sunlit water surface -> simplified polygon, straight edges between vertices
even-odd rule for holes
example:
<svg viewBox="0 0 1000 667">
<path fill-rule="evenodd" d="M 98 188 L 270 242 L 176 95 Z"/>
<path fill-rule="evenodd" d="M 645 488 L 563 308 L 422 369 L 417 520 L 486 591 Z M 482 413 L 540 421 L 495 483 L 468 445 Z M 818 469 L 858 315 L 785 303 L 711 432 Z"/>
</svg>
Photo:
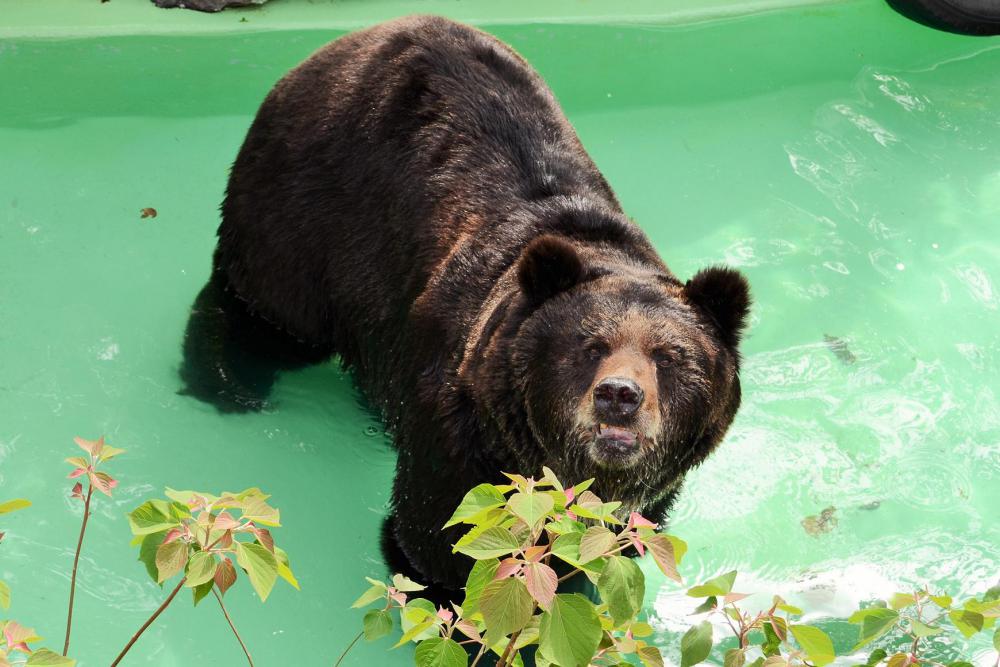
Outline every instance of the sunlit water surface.
<svg viewBox="0 0 1000 667">
<path fill-rule="evenodd" d="M 1000 42 L 932 33 L 872 3 L 772 14 L 684 27 L 506 25 L 489 28 L 523 52 L 551 83 L 590 152 L 679 277 L 718 261 L 737 266 L 751 278 L 756 302 L 745 350 L 743 407 L 723 446 L 689 481 L 673 515 L 672 530 L 691 544 L 682 571 L 690 583 L 738 567 L 740 591 L 776 591 L 802 603 L 848 650 L 854 630 L 821 618 L 847 615 L 859 602 L 918 584 L 964 594 L 979 593 L 1000 577 L 1000 264 Z M 224 415 L 177 392 L 181 337 L 189 306 L 207 276 L 225 175 L 259 101 L 277 77 L 333 35 L 316 31 L 224 36 L 6 42 L 0 48 L 0 497 L 30 497 L 35 507 L 4 519 L 0 574 L 15 589 L 13 614 L 59 644 L 80 506 L 67 498 L 71 436 L 103 434 L 129 452 L 112 465 L 122 482 L 112 501 L 99 497 L 83 556 L 73 652 L 85 667 L 107 663 L 164 596 L 136 561 L 124 513 L 165 486 L 220 490 L 262 485 L 284 513 L 278 540 L 290 553 L 303 590 L 280 585 L 263 606 L 244 584 L 234 589 L 230 606 L 259 664 L 329 664 L 359 629 L 360 615 L 347 609 L 368 576 L 384 575 L 376 538 L 390 488 L 394 455 L 345 375 L 332 364 L 285 376 L 277 386 L 275 408 L 260 415 Z M 174 665 L 240 664 L 242 657 L 212 599 L 196 609 L 181 598 L 139 643 L 129 664 Z M 669 660 L 677 661 L 677 634 L 695 603 L 646 563 L 648 611 Z M 406 665 L 412 658 L 383 644 L 357 647 L 345 665 Z M 800 522 L 832 506 L 837 522 L 829 532 L 811 536 Z M 143 207 L 157 208 L 157 218 L 139 219 Z M 985 642 L 971 648 L 985 662 Z"/>
</svg>

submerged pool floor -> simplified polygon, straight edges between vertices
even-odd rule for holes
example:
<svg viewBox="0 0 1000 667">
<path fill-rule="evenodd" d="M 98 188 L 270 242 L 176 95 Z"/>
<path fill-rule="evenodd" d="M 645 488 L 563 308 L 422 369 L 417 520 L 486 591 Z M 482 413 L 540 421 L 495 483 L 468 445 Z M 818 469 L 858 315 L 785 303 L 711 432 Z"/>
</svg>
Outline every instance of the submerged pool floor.
<svg viewBox="0 0 1000 667">
<path fill-rule="evenodd" d="M 745 591 L 780 591 L 823 614 L 846 615 L 862 600 L 923 583 L 959 594 L 980 592 L 998 580 L 1000 556 L 1000 41 L 934 33 L 867 1 L 687 25 L 496 24 L 484 26 L 522 52 L 549 81 L 588 148 L 624 204 L 681 278 L 718 261 L 740 267 L 752 281 L 756 303 L 745 349 L 744 405 L 726 441 L 709 462 L 692 475 L 673 516 L 673 531 L 691 544 L 682 572 L 690 582 L 738 567 Z M 264 606 L 241 584 L 229 606 L 259 665 L 330 664 L 360 627 L 361 614 L 348 609 L 367 576 L 384 576 L 377 540 L 395 457 L 348 380 L 332 363 L 281 378 L 273 411 L 225 416 L 177 392 L 181 342 L 188 309 L 207 276 L 227 171 L 260 99 L 279 76 L 336 33 L 306 30 L 221 35 L 39 40 L 13 38 L 0 42 L 0 498 L 29 497 L 34 507 L 3 518 L 0 574 L 14 589 L 13 615 L 59 644 L 80 508 L 67 498 L 72 435 L 105 436 L 128 453 L 111 465 L 121 483 L 112 502 L 99 497 L 83 555 L 72 653 L 85 666 L 107 664 L 164 596 L 136 561 L 124 513 L 165 487 L 220 490 L 260 485 L 283 512 L 278 532 L 303 587 L 300 593 L 280 583 Z M 194 610 L 186 597 L 175 602 L 139 643 L 127 665 L 240 665 L 240 651 L 211 599 Z M 678 661 L 677 637 L 693 604 L 647 565 L 647 605 L 669 660 Z M 407 665 L 413 657 L 385 642 L 356 648 L 348 665 Z M 801 521 L 833 506 L 837 522 L 828 533 L 808 534 Z M 827 623 L 845 650 L 854 630 Z"/>
</svg>

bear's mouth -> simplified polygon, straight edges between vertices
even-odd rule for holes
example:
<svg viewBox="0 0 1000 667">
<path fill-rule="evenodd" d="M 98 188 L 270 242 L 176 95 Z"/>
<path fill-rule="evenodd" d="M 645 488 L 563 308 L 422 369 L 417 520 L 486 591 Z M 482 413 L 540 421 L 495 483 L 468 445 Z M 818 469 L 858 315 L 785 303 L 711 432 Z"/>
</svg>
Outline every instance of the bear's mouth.
<svg viewBox="0 0 1000 667">
<path fill-rule="evenodd" d="M 637 459 L 640 451 L 640 436 L 638 432 L 626 428 L 603 423 L 599 423 L 593 430 L 594 436 L 592 456 L 599 465 L 616 468 L 625 467 L 629 465 Z"/>
</svg>

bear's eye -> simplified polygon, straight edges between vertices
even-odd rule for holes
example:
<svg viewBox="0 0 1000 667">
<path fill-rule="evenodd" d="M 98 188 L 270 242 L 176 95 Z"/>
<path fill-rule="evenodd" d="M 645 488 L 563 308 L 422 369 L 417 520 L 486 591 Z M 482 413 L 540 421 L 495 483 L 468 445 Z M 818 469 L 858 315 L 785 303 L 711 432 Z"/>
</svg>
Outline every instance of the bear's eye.
<svg viewBox="0 0 1000 667">
<path fill-rule="evenodd" d="M 675 346 L 662 346 L 654 349 L 651 354 L 652 357 L 658 366 L 663 367 L 674 365 L 683 359 L 683 351 L 679 348 Z"/>
<path fill-rule="evenodd" d="M 609 351 L 608 346 L 599 341 L 593 341 L 585 345 L 584 352 L 586 357 L 592 360 L 598 360 L 606 356 Z"/>
</svg>

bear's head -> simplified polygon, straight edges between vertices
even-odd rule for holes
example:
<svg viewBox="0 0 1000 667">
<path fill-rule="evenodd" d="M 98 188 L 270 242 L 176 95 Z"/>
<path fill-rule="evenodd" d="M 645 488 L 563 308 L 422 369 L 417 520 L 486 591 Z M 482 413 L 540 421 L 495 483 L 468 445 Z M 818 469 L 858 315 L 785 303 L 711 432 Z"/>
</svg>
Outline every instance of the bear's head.
<svg viewBox="0 0 1000 667">
<path fill-rule="evenodd" d="M 629 509 L 649 508 L 679 486 L 685 472 L 702 461 L 721 440 L 740 404 L 738 344 L 751 306 L 748 284 L 742 275 L 729 268 L 707 268 L 682 284 L 658 261 L 638 261 L 626 252 L 579 243 L 551 234 L 535 239 L 522 253 L 517 270 L 526 315 L 512 344 L 510 360 L 518 381 L 529 427 L 544 451 L 541 458 L 567 483 L 595 477 L 595 489 L 603 498 L 624 500 Z"/>
</svg>

